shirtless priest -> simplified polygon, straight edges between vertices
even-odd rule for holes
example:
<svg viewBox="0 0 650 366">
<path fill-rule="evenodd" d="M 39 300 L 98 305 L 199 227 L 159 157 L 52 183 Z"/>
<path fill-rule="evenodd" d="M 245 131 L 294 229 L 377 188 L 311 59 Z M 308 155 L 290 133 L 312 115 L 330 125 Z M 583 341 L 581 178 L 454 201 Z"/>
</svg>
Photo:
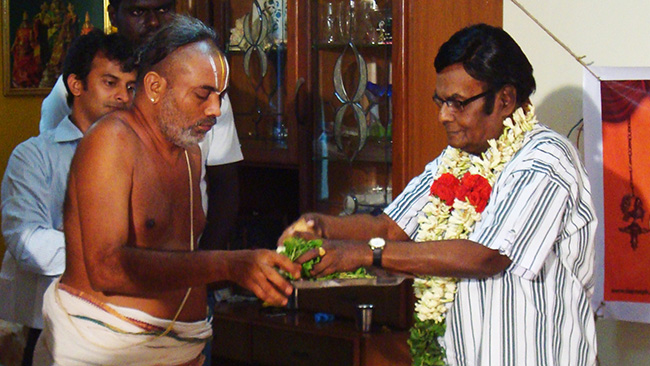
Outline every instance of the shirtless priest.
<svg viewBox="0 0 650 366">
<path fill-rule="evenodd" d="M 217 48 L 213 31 L 195 19 L 178 16 L 156 34 L 139 52 L 136 93 L 133 108 L 112 115 L 97 122 L 80 143 L 72 163 L 64 211 L 67 263 L 62 278 L 47 289 L 44 301 L 45 328 L 38 342 L 35 361 L 39 365 L 202 365 L 201 352 L 211 335 L 210 319 L 206 319 L 206 284 L 218 281 L 231 281 L 251 290 L 262 300 L 277 305 L 285 305 L 293 287 L 278 274 L 278 268 L 299 277 L 300 266 L 271 250 L 239 251 L 194 251 L 205 222 L 199 187 L 201 158 L 198 143 L 212 127 L 220 113 L 220 96 L 227 86 L 228 66 L 223 54 Z"/>
</svg>

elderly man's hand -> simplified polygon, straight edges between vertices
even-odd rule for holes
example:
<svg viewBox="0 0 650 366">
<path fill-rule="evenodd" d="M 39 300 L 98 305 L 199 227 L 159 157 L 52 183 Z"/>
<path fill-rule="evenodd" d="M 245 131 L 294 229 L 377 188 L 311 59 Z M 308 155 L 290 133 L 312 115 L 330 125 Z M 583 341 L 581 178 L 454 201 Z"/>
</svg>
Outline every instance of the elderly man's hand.
<svg viewBox="0 0 650 366">
<path fill-rule="evenodd" d="M 301 265 L 293 262 L 288 258 L 273 251 L 264 249 L 265 250 L 246 250 L 227 252 L 231 257 L 227 262 L 229 274 L 228 278 L 241 286 L 250 290 L 259 298 L 269 304 L 279 306 L 283 306 L 287 304 L 288 298 L 293 292 L 293 286 L 278 272 L 278 268 L 289 273 L 295 278 L 300 278 Z"/>
<path fill-rule="evenodd" d="M 336 272 L 345 272 L 354 271 L 361 267 L 370 267 L 372 264 L 372 254 L 367 244 L 363 241 L 343 240 L 323 240 L 323 244 L 320 248 L 312 249 L 301 256 L 294 262 L 301 264 L 317 257 L 321 258 L 320 262 L 314 265 L 311 275 L 315 277 L 321 277 L 329 275 Z"/>
</svg>

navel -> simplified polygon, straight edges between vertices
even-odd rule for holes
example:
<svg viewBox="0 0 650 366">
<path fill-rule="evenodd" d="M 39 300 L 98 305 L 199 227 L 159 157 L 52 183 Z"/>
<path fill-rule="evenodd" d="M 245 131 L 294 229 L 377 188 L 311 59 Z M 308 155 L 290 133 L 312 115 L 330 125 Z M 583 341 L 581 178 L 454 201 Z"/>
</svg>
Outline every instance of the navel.
<svg viewBox="0 0 650 366">
<path fill-rule="evenodd" d="M 145 221 L 145 226 L 147 229 L 151 229 L 155 227 L 156 223 L 154 219 L 149 219 Z"/>
</svg>

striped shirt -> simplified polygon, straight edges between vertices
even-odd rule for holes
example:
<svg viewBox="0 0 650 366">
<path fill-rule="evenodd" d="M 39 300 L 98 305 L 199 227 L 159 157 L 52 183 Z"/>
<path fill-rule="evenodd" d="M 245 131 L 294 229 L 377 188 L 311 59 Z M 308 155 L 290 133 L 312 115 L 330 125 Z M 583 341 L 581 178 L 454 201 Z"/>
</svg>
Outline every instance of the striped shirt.
<svg viewBox="0 0 650 366">
<path fill-rule="evenodd" d="M 485 366 L 514 365 L 596 365 L 596 338 L 594 314 L 590 302 L 594 286 L 594 235 L 597 223 L 587 176 L 576 150 L 567 139 L 539 123 L 526 137 L 524 145 L 508 164 L 495 183 L 487 206 L 469 239 L 508 256 L 513 262 L 504 272 L 487 279 L 460 279 L 455 300 L 447 316 L 447 330 L 442 343 L 447 353 L 447 360 L 450 365 L 480 365 Z M 427 165 L 422 175 L 413 179 L 385 211 L 411 238 L 415 238 L 418 229 L 417 218 L 426 203 L 440 157 Z"/>
</svg>

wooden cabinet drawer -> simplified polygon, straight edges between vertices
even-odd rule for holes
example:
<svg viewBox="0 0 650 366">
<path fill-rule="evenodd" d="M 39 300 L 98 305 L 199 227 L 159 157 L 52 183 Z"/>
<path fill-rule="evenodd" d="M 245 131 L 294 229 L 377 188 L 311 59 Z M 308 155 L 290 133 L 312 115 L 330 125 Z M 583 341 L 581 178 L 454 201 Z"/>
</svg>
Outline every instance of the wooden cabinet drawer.
<svg viewBox="0 0 650 366">
<path fill-rule="evenodd" d="M 252 362 L 251 349 L 251 333 L 252 325 L 246 323 L 236 322 L 218 318 L 213 319 L 213 344 L 212 352 L 213 356 L 237 361 L 248 362 Z"/>
<path fill-rule="evenodd" d="M 253 361 L 270 366 L 330 366 L 335 365 L 339 366 L 358 365 L 358 355 L 354 355 L 354 340 L 312 335 L 289 331 L 281 331 L 277 329 L 263 328 L 253 329 L 252 350 Z"/>
</svg>

